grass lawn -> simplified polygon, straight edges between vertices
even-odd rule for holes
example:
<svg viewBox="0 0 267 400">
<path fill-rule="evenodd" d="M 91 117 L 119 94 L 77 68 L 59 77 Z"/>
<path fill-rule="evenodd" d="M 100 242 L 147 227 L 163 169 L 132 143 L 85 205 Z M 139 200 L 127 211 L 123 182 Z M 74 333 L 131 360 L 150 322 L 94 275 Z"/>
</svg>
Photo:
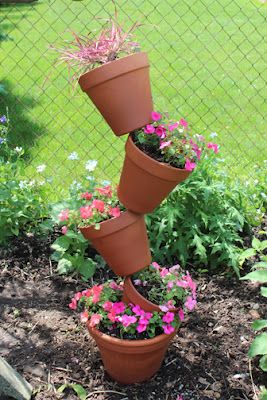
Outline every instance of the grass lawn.
<svg viewBox="0 0 267 400">
<path fill-rule="evenodd" d="M 266 141 L 266 126 L 267 104 L 264 100 L 267 75 L 266 63 L 267 45 L 267 6 L 257 1 L 199 0 L 184 3 L 180 0 L 156 1 L 116 1 L 120 19 L 127 28 L 133 20 L 144 24 L 136 33 L 142 49 L 148 52 L 151 63 L 151 76 L 155 110 L 167 110 L 177 118 L 184 117 L 190 122 L 196 132 L 207 136 L 212 132 L 217 132 L 222 156 L 233 173 L 249 177 L 249 167 L 251 163 L 260 162 L 267 158 Z M 59 43 L 59 36 L 65 31 L 64 38 L 70 37 L 68 29 L 83 33 L 98 27 L 100 23 L 93 16 L 106 17 L 113 12 L 112 2 L 100 1 L 40 0 L 30 5 L 0 6 L 0 33 L 9 35 L 13 40 L 0 42 L 1 83 L 7 92 L 0 94 L 0 112 L 4 113 L 7 104 L 13 128 L 12 133 L 13 142 L 24 147 L 29 155 L 27 173 L 31 177 L 36 174 L 36 165 L 47 164 L 44 176 L 53 178 L 53 189 L 63 188 L 84 172 L 84 163 L 90 159 L 97 159 L 99 163 L 96 173 L 102 179 L 117 180 L 123 156 L 124 138 L 115 138 L 86 96 L 79 88 L 75 92 L 69 87 L 66 66 L 53 66 L 56 54 L 47 48 L 52 44 Z M 66 158 L 73 150 L 79 154 L 79 161 L 71 161 Z"/>
</svg>

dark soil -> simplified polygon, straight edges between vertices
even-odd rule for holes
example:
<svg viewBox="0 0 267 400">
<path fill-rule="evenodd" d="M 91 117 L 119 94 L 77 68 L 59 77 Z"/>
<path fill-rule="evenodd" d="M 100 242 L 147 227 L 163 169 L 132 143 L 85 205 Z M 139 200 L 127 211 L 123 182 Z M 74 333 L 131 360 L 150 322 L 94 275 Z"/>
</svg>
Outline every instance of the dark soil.
<svg viewBox="0 0 267 400">
<path fill-rule="evenodd" d="M 70 390 L 60 394 L 55 390 L 65 383 L 80 383 L 89 393 L 88 399 L 111 400 L 153 400 L 176 400 L 178 394 L 183 395 L 183 400 L 224 400 L 255 399 L 249 372 L 247 352 L 254 335 L 250 327 L 252 321 L 263 316 L 264 300 L 259 294 L 259 286 L 246 282 L 241 282 L 223 277 L 198 277 L 198 305 L 195 311 L 189 315 L 170 347 L 160 370 L 149 382 L 126 386 L 115 383 L 104 371 L 98 351 L 84 326 L 79 325 L 79 316 L 67 308 L 70 299 L 76 291 L 86 288 L 88 286 L 72 277 L 63 278 L 56 275 L 54 267 L 50 260 L 49 239 L 45 243 L 34 238 L 25 236 L 12 242 L 7 250 L 0 250 L 0 313 L 1 317 L 0 336 L 0 354 L 32 384 L 35 390 L 34 398 L 38 400 L 77 399 L 76 395 Z M 258 368 L 258 360 L 253 360 L 251 367 L 256 391 L 265 378 Z M 107 270 L 99 269 L 94 278 L 95 282 L 99 282 L 111 275 Z"/>
</svg>

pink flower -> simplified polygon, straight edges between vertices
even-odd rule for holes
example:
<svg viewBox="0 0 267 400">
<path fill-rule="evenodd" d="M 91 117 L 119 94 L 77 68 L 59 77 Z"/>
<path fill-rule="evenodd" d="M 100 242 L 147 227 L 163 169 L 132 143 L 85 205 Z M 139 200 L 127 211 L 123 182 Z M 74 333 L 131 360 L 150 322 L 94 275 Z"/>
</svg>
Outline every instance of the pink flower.
<svg viewBox="0 0 267 400">
<path fill-rule="evenodd" d="M 128 316 L 127 314 L 123 314 L 125 315 L 122 315 L 121 320 L 123 326 L 126 327 L 130 326 L 130 325 L 135 323 L 137 320 L 137 318 L 133 316 Z"/>
<path fill-rule="evenodd" d="M 136 305 L 132 307 L 132 311 L 138 316 L 140 316 L 144 315 L 145 312 L 141 308 L 139 305 Z"/>
<path fill-rule="evenodd" d="M 188 280 L 179 280 L 181 281 L 176 281 L 176 285 L 179 287 L 185 288 L 185 289 L 189 287 L 189 285 L 187 281 Z"/>
<path fill-rule="evenodd" d="M 111 311 L 112 309 L 113 303 L 109 301 L 107 301 L 102 305 L 104 306 L 102 306 L 105 311 Z"/>
<path fill-rule="evenodd" d="M 96 190 L 102 195 L 106 196 L 110 198 L 112 197 L 112 193 L 111 186 L 109 185 L 107 186 L 106 186 L 102 188 L 98 188 L 94 189 Z"/>
<path fill-rule="evenodd" d="M 199 141 L 204 141 L 205 139 L 203 135 L 200 135 L 198 134 L 196 135 Z"/>
<path fill-rule="evenodd" d="M 179 124 L 177 121 L 176 123 L 170 124 L 168 127 L 169 131 L 173 131 L 175 129 L 179 126 Z"/>
<path fill-rule="evenodd" d="M 160 265 L 156 262 L 152 262 L 153 269 L 154 267 L 156 270 L 160 270 L 161 269 Z"/>
<path fill-rule="evenodd" d="M 88 297 L 90 297 L 92 294 L 92 289 L 85 289 L 87 290 L 82 291 L 82 295 Z"/>
<path fill-rule="evenodd" d="M 152 111 L 154 112 L 151 113 L 151 117 L 153 121 L 159 121 L 162 117 L 162 115 L 160 113 Z"/>
<path fill-rule="evenodd" d="M 116 320 L 116 315 L 114 311 L 112 309 L 109 314 L 108 312 L 108 315 L 107 315 L 110 321 L 114 323 Z"/>
<path fill-rule="evenodd" d="M 143 316 L 142 315 L 138 322 L 137 331 L 140 333 L 146 330 L 148 323 L 149 325 L 149 320 Z"/>
<path fill-rule="evenodd" d="M 172 289 L 174 285 L 174 282 L 173 281 L 169 281 L 167 284 L 167 288 L 170 289 Z"/>
<path fill-rule="evenodd" d="M 188 122 L 185 120 L 181 118 L 179 122 L 179 125 L 181 125 L 185 128 L 189 127 L 188 126 Z"/>
<path fill-rule="evenodd" d="M 66 226 L 62 226 L 61 231 L 64 236 L 67 232 L 68 230 L 68 227 Z"/>
<path fill-rule="evenodd" d="M 91 200 L 92 196 L 92 193 L 86 192 L 84 193 L 83 193 L 80 195 L 81 199 L 90 200 Z"/>
<path fill-rule="evenodd" d="M 160 310 L 163 312 L 167 312 L 169 309 L 168 305 L 166 304 L 162 305 L 159 305 Z"/>
<path fill-rule="evenodd" d="M 77 292 L 79 293 L 76 293 L 74 297 L 76 301 L 79 301 L 82 296 L 83 296 L 81 292 Z"/>
<path fill-rule="evenodd" d="M 133 284 L 137 286 L 142 285 L 142 281 L 140 279 L 135 279 L 133 282 L 135 283 Z"/>
<path fill-rule="evenodd" d="M 98 314 L 92 314 L 91 319 L 90 317 L 89 325 L 90 327 L 94 327 L 94 326 L 98 325 L 102 318 L 102 315 Z"/>
<path fill-rule="evenodd" d="M 172 322 L 174 319 L 174 313 L 170 312 L 168 312 L 163 316 L 162 320 L 163 322 L 168 323 Z"/>
<path fill-rule="evenodd" d="M 160 272 L 160 276 L 163 278 L 167 275 L 169 274 L 169 270 L 168 269 L 164 267 L 165 268 L 162 268 Z"/>
<path fill-rule="evenodd" d="M 124 312 L 126 307 L 124 303 L 122 302 L 115 302 L 114 304 L 113 302 L 112 311 L 114 311 L 115 314 L 120 314 Z"/>
<path fill-rule="evenodd" d="M 170 334 L 174 332 L 175 328 L 173 326 L 169 325 L 162 325 L 163 330 L 165 334 Z"/>
<path fill-rule="evenodd" d="M 187 299 L 185 303 L 185 307 L 190 311 L 191 311 L 195 308 L 196 304 L 197 303 L 195 299 L 194 299 L 190 296 L 188 297 L 187 298 Z"/>
<path fill-rule="evenodd" d="M 176 400 L 184 400 L 182 395 L 178 395 Z"/>
<path fill-rule="evenodd" d="M 89 315 L 87 311 L 85 311 L 80 314 L 80 318 L 82 323 L 86 323 L 88 320 Z"/>
<path fill-rule="evenodd" d="M 71 303 L 68 305 L 70 309 L 75 310 L 77 309 L 77 300 L 74 298 L 72 298 Z"/>
<path fill-rule="evenodd" d="M 163 125 L 159 125 L 161 126 L 158 126 L 155 130 L 156 135 L 160 138 L 163 139 L 166 137 L 166 129 Z"/>
<path fill-rule="evenodd" d="M 148 325 L 139 324 L 136 329 L 138 333 L 140 333 L 146 330 L 147 326 Z"/>
<path fill-rule="evenodd" d="M 58 215 L 58 217 L 61 222 L 65 221 L 69 219 L 69 211 L 67 208 L 66 210 L 62 210 Z"/>
<path fill-rule="evenodd" d="M 123 289 L 123 285 L 118 285 L 115 281 L 111 281 L 109 285 L 110 288 L 114 290 L 118 290 L 122 291 Z"/>
<path fill-rule="evenodd" d="M 80 207 L 80 215 L 82 219 L 86 219 L 91 218 L 93 214 L 92 209 L 92 207 L 90 206 L 83 206 L 85 207 Z"/>
<path fill-rule="evenodd" d="M 207 148 L 212 149 L 213 149 L 214 153 L 217 154 L 219 150 L 219 146 L 217 144 L 209 142 L 207 145 Z"/>
<path fill-rule="evenodd" d="M 92 298 L 92 302 L 95 304 L 99 302 L 101 293 L 103 289 L 103 285 L 97 285 L 93 286 L 91 290 L 92 290 L 93 297 Z"/>
<path fill-rule="evenodd" d="M 178 316 L 181 322 L 182 321 L 183 321 L 185 316 L 184 315 L 184 311 L 180 308 L 178 311 Z"/>
<path fill-rule="evenodd" d="M 192 279 L 189 273 L 187 271 L 187 273 L 186 277 L 183 277 L 184 280 L 185 278 L 188 284 L 188 287 L 191 289 L 193 296 L 194 299 L 196 296 L 196 290 L 197 286 L 195 282 Z"/>
<path fill-rule="evenodd" d="M 120 216 L 121 215 L 121 211 L 120 211 L 119 207 L 113 207 L 115 208 L 110 208 L 109 213 L 112 217 L 116 217 L 115 218 Z"/>
<path fill-rule="evenodd" d="M 175 274 L 176 271 L 180 269 L 180 265 L 178 264 L 176 265 L 175 265 L 170 268 L 169 267 L 169 272 Z"/>
<path fill-rule="evenodd" d="M 154 126 L 149 124 L 150 125 L 146 125 L 145 129 L 144 127 L 144 132 L 148 134 L 152 134 L 156 131 L 155 130 Z"/>
<path fill-rule="evenodd" d="M 188 159 L 186 159 L 185 168 L 185 170 L 190 171 L 194 170 L 195 166 L 196 168 L 196 163 L 192 162 Z"/>
<path fill-rule="evenodd" d="M 104 212 L 105 205 L 104 201 L 100 200 L 94 199 L 92 203 L 92 207 L 96 209 L 100 212 Z"/>
<path fill-rule="evenodd" d="M 158 148 L 162 149 L 166 147 L 171 145 L 171 141 L 167 141 L 165 142 L 161 142 L 160 147 Z"/>
</svg>

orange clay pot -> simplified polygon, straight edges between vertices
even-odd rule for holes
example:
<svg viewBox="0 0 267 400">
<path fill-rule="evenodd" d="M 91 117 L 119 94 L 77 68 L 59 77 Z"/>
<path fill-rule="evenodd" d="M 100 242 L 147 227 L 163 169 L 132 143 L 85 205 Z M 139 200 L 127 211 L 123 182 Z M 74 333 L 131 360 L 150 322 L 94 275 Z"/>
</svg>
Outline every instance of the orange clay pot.
<svg viewBox="0 0 267 400">
<path fill-rule="evenodd" d="M 161 312 L 161 311 L 158 305 L 151 302 L 142 296 L 136 289 L 133 283 L 132 284 L 131 276 L 127 276 L 124 281 L 122 301 L 127 304 L 130 303 L 134 304 L 138 304 L 144 311 L 149 312 Z M 178 310 L 174 308 L 175 309 L 170 309 L 169 311 L 175 312 Z"/>
<path fill-rule="evenodd" d="M 109 62 L 82 75 L 79 79 L 79 83 L 82 89 L 90 98 L 102 115 L 110 127 L 117 136 L 123 135 L 148 124 L 151 120 L 151 113 L 153 110 L 153 106 L 150 83 L 149 72 L 149 63 L 147 54 L 140 52 Z"/>
<path fill-rule="evenodd" d="M 116 381 L 125 384 L 131 384 L 145 381 L 152 377 L 157 372 L 160 367 L 171 339 L 176 335 L 176 331 L 170 335 L 162 334 L 151 339 L 139 340 L 125 340 L 112 337 L 102 333 L 96 329 L 92 328 L 87 325 L 91 336 L 94 338 L 99 349 L 104 366 L 108 374 Z"/>
<path fill-rule="evenodd" d="M 144 214 L 153 212 L 153 211 L 168 195 L 176 186 L 179 183 L 186 179 L 190 174 L 190 172 L 183 169 L 175 168 L 163 163 L 159 162 L 148 156 L 137 147 L 133 142 L 132 138 L 129 136 L 125 147 L 126 153 L 118 190 L 118 197 L 122 204 L 128 209 L 135 212 Z"/>
<path fill-rule="evenodd" d="M 79 228 L 84 237 L 91 242 L 94 248 L 98 251 L 115 274 L 121 276 L 125 276 L 133 274 L 149 265 L 151 261 L 151 256 L 144 218 L 143 215 L 133 213 L 130 211 L 125 211 L 118 217 L 100 223 L 100 229 L 96 230 L 93 226 Z"/>
</svg>

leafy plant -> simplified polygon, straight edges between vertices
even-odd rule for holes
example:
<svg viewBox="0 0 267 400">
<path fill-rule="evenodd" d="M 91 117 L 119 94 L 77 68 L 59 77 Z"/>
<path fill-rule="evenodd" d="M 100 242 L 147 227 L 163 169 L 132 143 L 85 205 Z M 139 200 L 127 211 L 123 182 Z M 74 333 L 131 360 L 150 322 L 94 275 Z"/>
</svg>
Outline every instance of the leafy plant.
<svg viewBox="0 0 267 400">
<path fill-rule="evenodd" d="M 243 230 L 249 230 L 250 226 L 247 220 L 244 210 L 240 205 L 241 192 L 235 189 L 234 183 L 230 184 L 227 175 L 220 170 L 220 160 L 215 157 L 209 159 L 204 158 L 196 169 L 187 180 L 179 184 L 158 209 L 146 217 L 153 257 L 162 263 L 168 262 L 172 263 L 178 261 L 184 266 L 187 262 L 191 262 L 195 268 L 206 270 L 228 270 L 233 269 L 238 276 L 239 270 L 238 258 L 242 241 L 240 235 Z"/>
<path fill-rule="evenodd" d="M 188 122 L 183 119 L 175 122 L 169 119 L 167 112 L 164 119 L 162 114 L 153 111 L 151 114 L 152 124 L 148 124 L 143 128 L 133 132 L 132 136 L 135 143 L 141 150 L 147 153 L 157 160 L 171 165 L 171 166 L 191 171 L 193 171 L 201 157 L 208 156 L 207 149 L 211 149 L 216 153 L 218 153 L 218 145 L 212 142 L 206 143 L 203 136 L 197 134 L 193 135 L 191 134 L 188 126 Z"/>
<path fill-rule="evenodd" d="M 253 268 L 263 267 L 267 268 L 267 257 L 264 253 L 264 252 L 267 248 L 267 240 L 262 241 L 255 237 L 254 237 L 252 241 L 252 247 L 250 248 L 245 249 L 239 256 L 239 264 L 241 268 L 243 264 L 246 260 L 247 260 L 257 255 L 259 257 L 261 261 L 255 264 Z"/>
<path fill-rule="evenodd" d="M 73 390 L 77 395 L 80 400 L 86 400 L 87 396 L 87 393 L 83 386 L 79 384 L 73 384 L 67 383 L 62 385 L 57 389 L 58 394 L 59 393 L 63 393 L 68 388 Z"/>
</svg>

